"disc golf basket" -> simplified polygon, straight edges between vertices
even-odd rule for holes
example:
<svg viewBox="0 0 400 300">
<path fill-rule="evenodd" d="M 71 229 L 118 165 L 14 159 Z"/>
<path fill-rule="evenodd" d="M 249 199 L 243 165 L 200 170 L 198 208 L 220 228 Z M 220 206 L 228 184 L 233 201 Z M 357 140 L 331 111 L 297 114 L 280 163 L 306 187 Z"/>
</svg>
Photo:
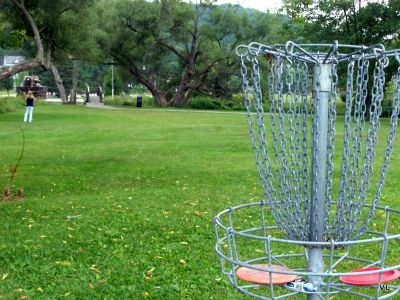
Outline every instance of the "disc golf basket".
<svg viewBox="0 0 400 300">
<path fill-rule="evenodd" d="M 400 50 L 386 51 L 382 44 L 370 47 L 338 44 L 310 44 L 298 45 L 292 42 L 282 45 L 268 46 L 256 43 L 239 46 L 236 51 L 241 60 L 242 85 L 251 140 L 264 196 L 263 201 L 233 206 L 219 213 L 213 220 L 217 240 L 215 249 L 221 260 L 221 270 L 228 278 L 231 284 L 245 294 L 262 299 L 280 299 L 293 297 L 299 299 L 343 299 L 363 298 L 370 299 L 384 299 L 392 297 L 399 292 L 400 244 L 400 211 L 379 204 L 394 142 L 400 106 Z M 392 91 L 385 93 L 388 79 L 395 83 Z M 394 74 L 393 78 L 385 78 L 389 74 Z M 337 116 L 339 109 L 344 116 Z"/>
</svg>

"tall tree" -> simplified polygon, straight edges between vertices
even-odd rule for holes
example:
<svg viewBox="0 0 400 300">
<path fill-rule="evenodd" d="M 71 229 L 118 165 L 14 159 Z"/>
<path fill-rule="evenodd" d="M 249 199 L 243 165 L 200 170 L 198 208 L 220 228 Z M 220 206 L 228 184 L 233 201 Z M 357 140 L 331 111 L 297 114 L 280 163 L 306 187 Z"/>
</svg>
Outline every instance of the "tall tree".
<svg viewBox="0 0 400 300">
<path fill-rule="evenodd" d="M 16 21 L 21 20 L 24 24 L 24 28 L 18 28 L 12 29 L 23 33 L 25 29 L 27 33 L 33 37 L 33 39 L 36 51 L 35 56 L 31 58 L 12 66 L 0 68 L 0 80 L 7 78 L 11 76 L 20 72 L 40 67 L 47 69 L 49 65 L 50 53 L 45 51 L 40 33 L 35 20 L 26 5 L 24 0 L 14 0 L 6 1 L 4 0 L 0 2 L 0 7 L 1 11 L 7 15 L 13 15 Z"/>
<path fill-rule="evenodd" d="M 239 74 L 240 62 L 235 52 L 236 47 L 240 44 L 247 44 L 251 42 L 257 42 L 267 44 L 271 44 L 282 43 L 292 36 L 298 33 L 298 25 L 286 16 L 279 14 L 265 13 L 255 10 L 249 9 L 245 9 L 238 5 L 229 5 L 215 6 L 209 14 L 207 22 L 204 26 L 203 30 L 211 42 L 211 47 L 214 54 L 223 57 L 214 67 L 206 79 L 206 83 L 200 88 L 199 92 L 212 96 L 228 98 L 233 94 L 240 91 L 241 79 Z"/>
<path fill-rule="evenodd" d="M 118 1 L 111 13 L 102 18 L 105 31 L 112 34 L 106 34 L 102 45 L 110 54 L 114 61 L 128 70 L 136 81 L 146 87 L 152 94 L 160 106 L 166 106 L 168 102 L 175 104 L 185 102 L 185 93 L 189 88 L 189 84 L 194 74 L 194 64 L 198 57 L 196 54 L 199 35 L 198 28 L 199 24 L 200 10 L 197 15 L 192 6 L 175 1 L 149 2 L 141 0 L 134 1 Z"/>
<path fill-rule="evenodd" d="M 124 0 L 120 1 L 105 1 L 103 11 L 99 12 L 102 27 L 104 31 L 100 44 L 114 61 L 130 72 L 135 81 L 145 86 L 153 95 L 159 105 L 163 106 L 170 105 L 177 106 L 186 104 L 193 93 L 202 93 L 220 96 L 232 93 L 230 85 L 236 58 L 234 58 L 234 48 L 240 42 L 244 42 L 252 37 L 261 38 L 271 35 L 271 28 L 277 19 L 269 18 L 271 15 L 259 14 L 254 11 L 252 16 L 248 16 L 246 12 L 237 13 L 238 7 L 226 7 L 222 9 L 215 7 L 209 2 L 203 2 L 192 4 L 177 0 L 163 0 L 150 2 L 142 0 Z M 257 22 L 252 26 L 252 20 Z"/>
<path fill-rule="evenodd" d="M 104 30 L 106 34 L 102 44 L 104 49 L 107 49 L 114 61 L 129 70 L 135 80 L 145 86 L 152 94 L 160 106 L 184 104 L 190 95 L 198 86 L 211 69 L 213 62 L 206 64 L 201 60 L 201 52 L 199 48 L 201 41 L 200 18 L 207 9 L 207 5 L 199 4 L 195 6 L 175 0 L 149 2 L 142 0 L 129 1 L 125 0 L 115 3 L 113 10 L 109 9 L 109 2 L 104 3 L 111 14 L 103 14 L 102 21 Z M 175 65 L 172 71 L 171 65 Z M 174 72 L 168 75 L 168 71 Z"/>
<path fill-rule="evenodd" d="M 57 66 L 71 61 L 71 56 L 76 60 L 83 59 L 90 60 L 97 57 L 98 54 L 94 37 L 96 32 L 95 27 L 96 24 L 93 6 L 95 2 L 91 0 L 76 1 L 72 0 L 39 0 L 35 1 L 13 0 L 1 0 L 0 5 L 12 26 L 11 29 L 15 32 L 20 32 L 24 29 L 28 37 L 35 41 L 36 55 L 35 59 L 28 59 L 29 65 L 25 62 L 5 70 L 0 71 L 0 76 L 8 76 L 25 69 L 35 68 L 39 66 L 46 68 L 51 67 L 64 102 L 66 101 L 66 93 L 62 92 L 65 88 Z M 29 57 L 29 43 L 26 48 Z M 39 64 L 37 64 L 38 57 L 42 57 Z M 44 55 L 46 55 L 46 60 L 43 59 Z"/>
<path fill-rule="evenodd" d="M 390 0 L 387 2 L 371 2 L 359 0 L 284 0 L 284 6 L 288 15 L 298 22 L 304 25 L 305 33 L 309 40 L 321 42 L 330 42 L 337 39 L 343 43 L 359 44 L 372 44 L 388 42 L 399 38 L 400 20 L 400 4 L 398 0 Z"/>
</svg>

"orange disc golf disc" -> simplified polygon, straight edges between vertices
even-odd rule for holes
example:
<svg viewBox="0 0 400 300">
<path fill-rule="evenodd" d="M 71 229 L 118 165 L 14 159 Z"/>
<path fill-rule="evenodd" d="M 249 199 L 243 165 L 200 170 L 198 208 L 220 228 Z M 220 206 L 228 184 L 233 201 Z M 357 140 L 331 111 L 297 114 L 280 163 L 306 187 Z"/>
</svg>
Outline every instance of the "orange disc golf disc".
<svg viewBox="0 0 400 300">
<path fill-rule="evenodd" d="M 357 285 L 364 286 L 381 284 L 390 282 L 400 278 L 400 273 L 398 270 L 394 270 L 382 272 L 381 278 L 379 273 L 371 274 L 367 274 L 365 275 L 361 273 L 365 272 L 379 270 L 379 268 L 375 267 L 371 267 L 369 268 L 364 268 L 351 271 L 350 273 L 360 273 L 360 275 L 355 276 L 345 275 L 340 277 L 340 280 L 344 283 L 352 285 Z"/>
<path fill-rule="evenodd" d="M 246 267 L 241 267 L 237 269 L 236 274 L 240 279 L 246 281 L 259 284 L 284 284 L 293 281 L 299 277 L 296 275 L 275 273 L 274 271 L 293 271 L 290 269 L 282 266 L 274 265 L 269 266 L 268 264 L 255 264 L 254 267 L 272 270 L 272 272 L 258 270 Z"/>
</svg>

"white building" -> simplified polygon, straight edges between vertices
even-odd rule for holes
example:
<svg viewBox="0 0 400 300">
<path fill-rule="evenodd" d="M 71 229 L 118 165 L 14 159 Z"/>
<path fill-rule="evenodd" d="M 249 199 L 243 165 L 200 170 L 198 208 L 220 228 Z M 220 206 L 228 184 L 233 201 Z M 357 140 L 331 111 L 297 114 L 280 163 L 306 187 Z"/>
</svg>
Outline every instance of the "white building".
<svg viewBox="0 0 400 300">
<path fill-rule="evenodd" d="M 21 62 L 25 60 L 25 57 L 23 56 L 0 56 L 0 67 L 3 67 L 12 66 Z"/>
</svg>

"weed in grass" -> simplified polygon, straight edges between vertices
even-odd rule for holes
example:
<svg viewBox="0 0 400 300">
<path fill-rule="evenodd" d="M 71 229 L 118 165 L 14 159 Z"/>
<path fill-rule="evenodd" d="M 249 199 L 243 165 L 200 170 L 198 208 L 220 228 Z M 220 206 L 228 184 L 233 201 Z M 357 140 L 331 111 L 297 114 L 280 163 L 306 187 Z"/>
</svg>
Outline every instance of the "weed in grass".
<svg viewBox="0 0 400 300">
<path fill-rule="evenodd" d="M 19 166 L 21 161 L 24 154 L 25 146 L 25 137 L 24 132 L 21 126 L 19 126 L 21 132 L 22 138 L 22 143 L 20 155 L 15 165 L 14 165 L 9 169 L 10 175 L 11 173 L 8 184 L 3 188 L 3 194 L 1 198 L 0 196 L 0 202 L 1 200 L 5 200 L 22 199 L 24 196 L 24 191 L 21 187 L 17 189 L 15 193 L 12 190 L 12 183 L 16 175 Z"/>
</svg>

